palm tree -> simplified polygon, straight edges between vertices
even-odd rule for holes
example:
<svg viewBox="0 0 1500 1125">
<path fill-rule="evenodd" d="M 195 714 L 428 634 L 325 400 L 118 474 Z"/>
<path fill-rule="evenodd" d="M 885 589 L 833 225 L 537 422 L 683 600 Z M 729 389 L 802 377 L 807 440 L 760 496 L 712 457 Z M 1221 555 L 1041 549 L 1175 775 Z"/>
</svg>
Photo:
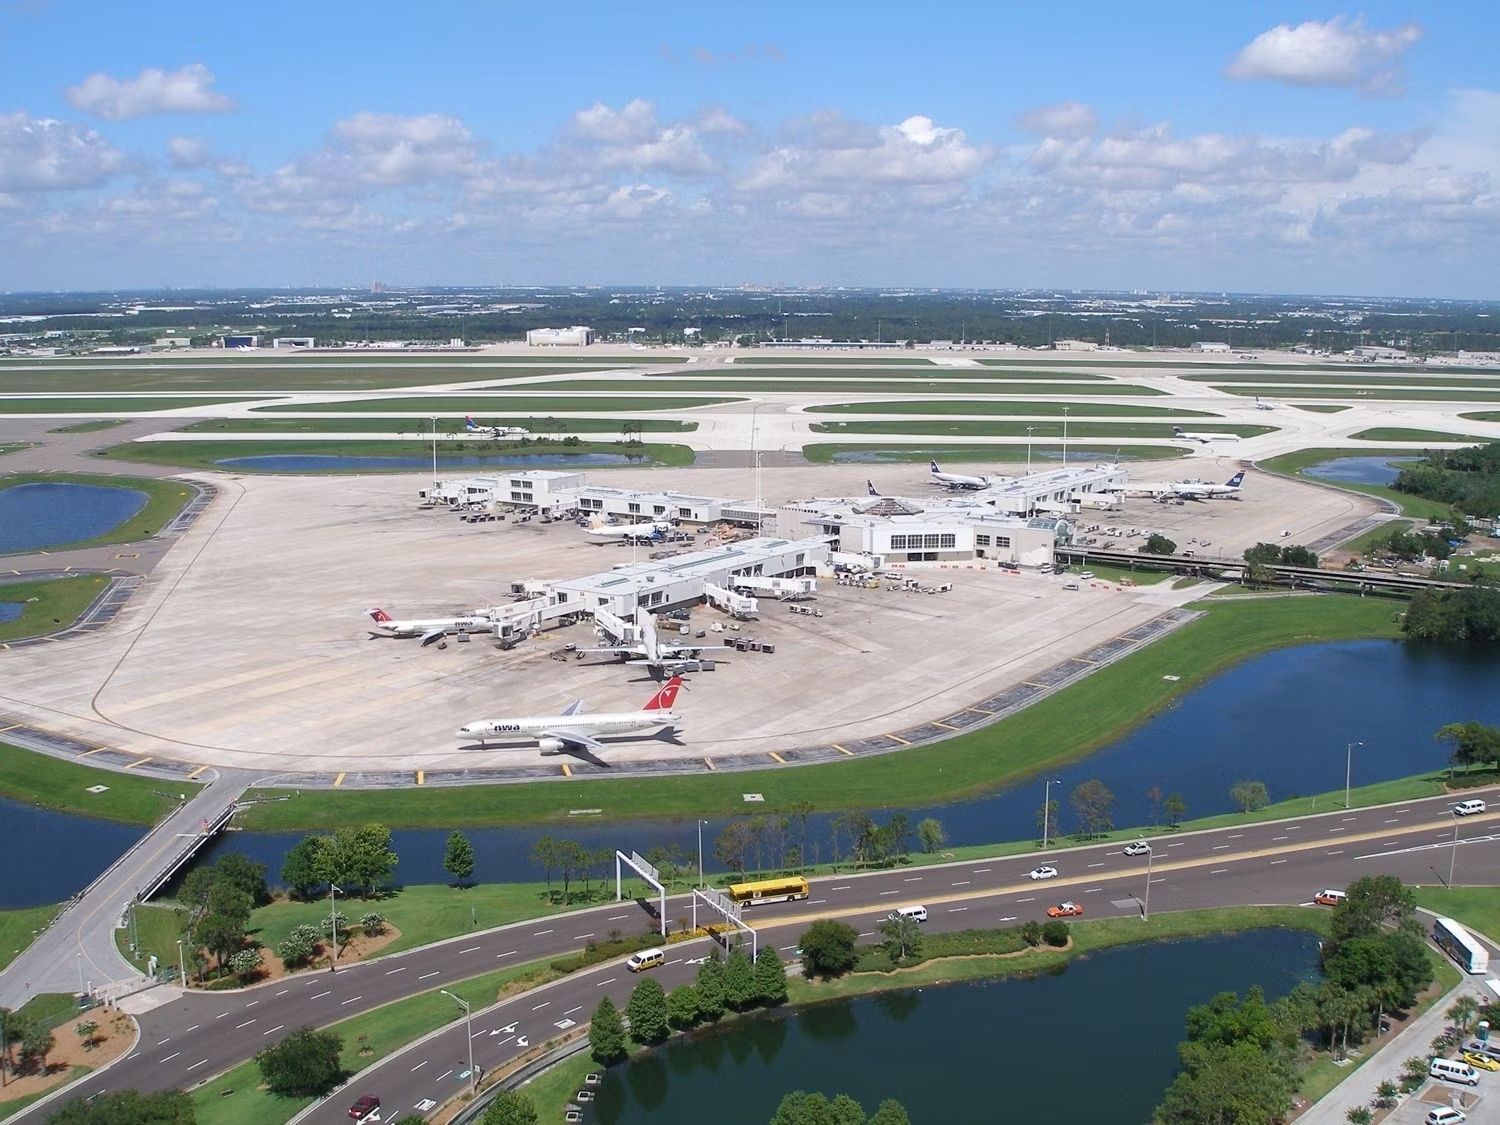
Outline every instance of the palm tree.
<svg viewBox="0 0 1500 1125">
<path fill-rule="evenodd" d="M 1478 1003 L 1472 995 L 1463 994 L 1450 1007 L 1446 1014 L 1461 1037 L 1469 1032 L 1478 1008 Z"/>
</svg>

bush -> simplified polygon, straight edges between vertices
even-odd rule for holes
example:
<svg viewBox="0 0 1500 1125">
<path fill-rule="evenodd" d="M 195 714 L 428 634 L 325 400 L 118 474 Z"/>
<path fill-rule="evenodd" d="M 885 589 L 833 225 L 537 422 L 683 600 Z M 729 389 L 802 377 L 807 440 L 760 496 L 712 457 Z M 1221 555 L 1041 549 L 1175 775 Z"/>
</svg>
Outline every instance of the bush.
<svg viewBox="0 0 1500 1125">
<path fill-rule="evenodd" d="M 386 922 L 382 915 L 374 912 L 363 914 L 360 921 L 360 927 L 365 937 L 376 937 L 385 932 Z"/>
<path fill-rule="evenodd" d="M 803 975 L 807 977 L 820 976 L 826 978 L 840 976 L 853 968 L 857 960 L 855 949 L 858 933 L 852 926 L 830 919 L 818 919 L 805 931 L 799 944 L 802 952 Z"/>
<path fill-rule="evenodd" d="M 1353 1125 L 1370 1125 L 1373 1119 L 1373 1113 L 1367 1106 L 1359 1106 L 1351 1108 L 1347 1113 L 1345 1119 Z"/>
<path fill-rule="evenodd" d="M 604 942 L 589 942 L 581 953 L 551 961 L 551 967 L 558 972 L 569 974 L 592 965 L 643 949 L 653 948 L 660 943 L 660 936 L 654 932 L 628 937 L 616 937 Z"/>
<path fill-rule="evenodd" d="M 1025 922 L 1020 928 L 1020 935 L 1027 945 L 1035 947 L 1042 943 L 1043 927 L 1039 921 L 1033 919 Z"/>
<path fill-rule="evenodd" d="M 342 1039 L 333 1032 L 319 1032 L 309 1026 L 292 1032 L 278 1043 L 257 1053 L 255 1059 L 265 1083 L 273 1093 L 290 1097 L 321 1097 L 332 1091 L 346 1076 L 341 1063 Z"/>
<path fill-rule="evenodd" d="M 1069 938 L 1069 927 L 1065 922 L 1058 920 L 1046 922 L 1041 928 L 1042 938 L 1049 946 L 1060 947 L 1067 945 Z"/>
<path fill-rule="evenodd" d="M 262 964 L 260 951 L 256 949 L 247 949 L 239 951 L 232 955 L 229 961 L 229 966 L 232 972 L 241 977 L 247 979 L 261 970 Z"/>
</svg>

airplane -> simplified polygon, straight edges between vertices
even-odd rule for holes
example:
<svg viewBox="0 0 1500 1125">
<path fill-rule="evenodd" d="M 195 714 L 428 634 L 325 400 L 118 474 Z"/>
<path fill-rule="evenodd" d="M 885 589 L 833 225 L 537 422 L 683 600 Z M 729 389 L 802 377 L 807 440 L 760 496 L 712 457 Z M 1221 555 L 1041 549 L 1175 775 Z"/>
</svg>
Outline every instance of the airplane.
<svg viewBox="0 0 1500 1125">
<path fill-rule="evenodd" d="M 524 428 L 511 426 L 482 426 L 475 421 L 470 414 L 465 416 L 465 431 L 471 434 L 486 433 L 493 438 L 516 437 L 523 437 L 528 435 L 529 431 Z"/>
<path fill-rule="evenodd" d="M 586 534 L 598 542 L 652 542 L 660 540 L 673 526 L 670 522 L 662 521 L 620 525 L 605 525 L 597 515 L 592 525 L 586 530 Z"/>
<path fill-rule="evenodd" d="M 633 624 L 638 641 L 630 642 L 622 640 L 630 626 L 626 622 L 602 609 L 595 610 L 596 628 L 602 636 L 613 638 L 616 643 L 588 650 L 588 654 L 605 653 L 619 656 L 623 660 L 643 660 L 653 672 L 677 674 L 700 655 L 702 646 L 694 646 L 675 643 L 662 643 L 652 614 L 643 607 L 637 607 Z"/>
<path fill-rule="evenodd" d="M 447 634 L 460 631 L 485 631 L 494 628 L 494 622 L 487 611 L 475 611 L 469 614 L 446 618 L 430 619 L 394 620 L 382 607 L 367 611 L 376 624 L 376 628 L 369 631 L 372 637 L 408 638 L 420 636 L 422 647 L 434 643 Z"/>
<path fill-rule="evenodd" d="M 958 489 L 977 490 L 990 487 L 991 481 L 989 477 L 957 474 L 943 472 L 936 461 L 932 459 L 929 463 L 930 482 L 954 490 Z"/>
<path fill-rule="evenodd" d="M 1206 445 L 1216 441 L 1227 441 L 1231 442 L 1239 440 L 1239 436 L 1231 433 L 1211 432 L 1192 432 L 1184 431 L 1178 427 L 1173 426 L 1174 438 L 1193 441 Z"/>
<path fill-rule="evenodd" d="M 1127 485 L 1125 495 L 1158 499 L 1180 499 L 1198 501 L 1215 498 L 1238 498 L 1245 475 L 1245 471 L 1238 471 L 1225 484 L 1213 484 L 1196 480 L 1173 482 L 1134 482 Z"/>
<path fill-rule="evenodd" d="M 478 743 L 480 749 L 485 749 L 490 740 L 512 740 L 517 737 L 534 739 L 543 754 L 572 753 L 604 766 L 595 754 L 608 748 L 596 740 L 596 736 L 628 733 L 652 728 L 674 730 L 681 720 L 672 708 L 682 683 L 681 676 L 674 676 L 656 691 L 641 711 L 583 715 L 583 700 L 575 700 L 559 716 L 527 717 L 476 721 L 459 728 L 455 735 L 457 739 Z"/>
<path fill-rule="evenodd" d="M 1275 409 L 1274 403 L 1264 402 L 1256 395 L 1255 402 L 1255 409 L 1259 411 L 1271 411 Z"/>
<path fill-rule="evenodd" d="M 873 482 L 867 479 L 867 495 L 874 497 L 880 497 L 882 494 L 874 487 Z"/>
</svg>

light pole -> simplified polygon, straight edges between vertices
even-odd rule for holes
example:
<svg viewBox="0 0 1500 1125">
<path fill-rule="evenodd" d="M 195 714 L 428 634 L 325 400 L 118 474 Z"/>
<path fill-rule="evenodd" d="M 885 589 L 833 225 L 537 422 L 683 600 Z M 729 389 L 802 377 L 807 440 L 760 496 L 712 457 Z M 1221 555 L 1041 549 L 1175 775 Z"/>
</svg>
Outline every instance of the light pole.
<svg viewBox="0 0 1500 1125">
<path fill-rule="evenodd" d="M 1147 855 L 1148 857 L 1148 866 L 1147 879 L 1143 904 L 1142 920 L 1145 921 L 1149 919 L 1149 902 L 1150 888 L 1152 876 L 1152 864 L 1154 856 L 1154 850 L 1148 847 Z"/>
<path fill-rule="evenodd" d="M 1450 858 L 1450 867 L 1447 885 L 1450 890 L 1453 886 L 1457 847 L 1458 848 L 1460 820 L 1456 811 L 1450 806 L 1450 813 L 1453 817 L 1454 827 L 1454 836 Z"/>
<path fill-rule="evenodd" d="M 1043 809 L 1044 815 L 1042 848 L 1045 852 L 1048 843 L 1050 810 L 1050 784 L 1061 784 L 1060 780 L 1050 779 L 1044 782 L 1044 805 Z"/>
<path fill-rule="evenodd" d="M 330 972 L 334 972 L 338 949 L 335 900 L 334 896 L 342 890 L 330 881 L 330 916 L 329 920 L 331 937 Z"/>
<path fill-rule="evenodd" d="M 81 951 L 76 954 L 79 979 L 79 987 L 78 992 L 80 997 L 86 995 L 84 983 L 84 979 L 82 963 L 82 954 Z"/>
<path fill-rule="evenodd" d="M 437 484 L 437 417 L 430 417 L 431 428 L 432 448 L 432 464 L 433 484 L 435 489 Z"/>
<path fill-rule="evenodd" d="M 1363 747 L 1365 744 L 1361 741 L 1346 743 L 1346 781 L 1345 804 L 1346 811 L 1350 806 L 1350 787 L 1352 767 L 1352 749 L 1355 745 Z"/>
<path fill-rule="evenodd" d="M 1034 427 L 1026 426 L 1027 442 L 1027 465 L 1026 472 L 1028 476 L 1032 473 L 1032 438 Z"/>
<path fill-rule="evenodd" d="M 698 889 L 702 888 L 704 884 L 703 857 L 702 829 L 708 822 L 699 818 L 697 822 L 698 844 Z M 696 891 L 692 897 L 692 928 L 695 933 L 697 929 L 697 907 L 698 899 Z"/>
<path fill-rule="evenodd" d="M 474 1067 L 472 1045 L 471 1020 L 471 1006 L 469 1002 L 445 989 L 439 989 L 441 993 L 461 1005 L 465 1013 L 465 1020 L 466 1040 L 468 1048 L 468 1066 L 471 1090 L 477 1089 L 477 1074 Z"/>
<path fill-rule="evenodd" d="M 183 939 L 177 939 L 177 944 L 179 955 L 179 963 L 180 981 L 183 987 L 186 988 L 185 957 Z"/>
<path fill-rule="evenodd" d="M 1067 433 L 1070 407 L 1065 405 L 1063 409 L 1062 457 L 1063 466 L 1065 467 L 1067 463 Z"/>
</svg>

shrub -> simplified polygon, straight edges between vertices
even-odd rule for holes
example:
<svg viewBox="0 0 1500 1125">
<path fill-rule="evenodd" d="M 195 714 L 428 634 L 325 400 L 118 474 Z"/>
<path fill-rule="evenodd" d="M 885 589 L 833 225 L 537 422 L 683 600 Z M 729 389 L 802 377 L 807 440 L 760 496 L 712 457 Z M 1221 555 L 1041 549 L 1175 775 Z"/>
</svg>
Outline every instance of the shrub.
<svg viewBox="0 0 1500 1125">
<path fill-rule="evenodd" d="M 1065 946 L 1069 939 L 1069 928 L 1067 924 L 1059 920 L 1054 920 L 1048 922 L 1041 927 L 1042 938 L 1049 946 L 1060 947 Z"/>
<path fill-rule="evenodd" d="M 1043 927 L 1039 921 L 1034 919 L 1024 922 L 1020 928 L 1021 936 L 1028 946 L 1036 947 L 1041 943 Z"/>
<path fill-rule="evenodd" d="M 360 921 L 360 928 L 366 937 L 375 937 L 385 932 L 386 926 L 385 920 L 381 914 L 374 912 L 363 914 Z"/>
</svg>

